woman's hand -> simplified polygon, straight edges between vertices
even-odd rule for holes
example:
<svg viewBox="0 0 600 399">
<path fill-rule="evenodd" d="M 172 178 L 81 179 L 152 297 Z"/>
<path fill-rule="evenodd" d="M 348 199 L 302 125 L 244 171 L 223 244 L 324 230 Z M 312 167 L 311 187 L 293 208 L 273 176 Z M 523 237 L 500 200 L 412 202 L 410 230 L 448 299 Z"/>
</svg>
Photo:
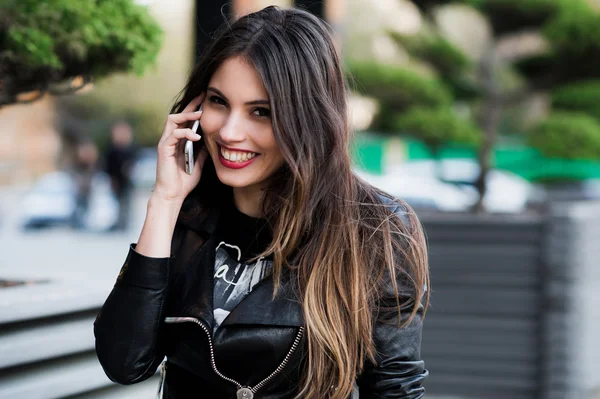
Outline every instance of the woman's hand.
<svg viewBox="0 0 600 399">
<path fill-rule="evenodd" d="M 169 201 L 183 201 L 200 180 L 202 167 L 208 155 L 207 148 L 203 145 L 195 161 L 192 174 L 188 175 L 185 170 L 184 147 L 186 140 L 200 141 L 200 135 L 193 133 L 191 128 L 186 127 L 192 122 L 202 117 L 202 111 L 196 111 L 206 96 L 202 94 L 189 103 L 181 113 L 168 116 L 157 150 L 158 154 L 157 163 L 156 185 L 152 196 Z"/>
</svg>

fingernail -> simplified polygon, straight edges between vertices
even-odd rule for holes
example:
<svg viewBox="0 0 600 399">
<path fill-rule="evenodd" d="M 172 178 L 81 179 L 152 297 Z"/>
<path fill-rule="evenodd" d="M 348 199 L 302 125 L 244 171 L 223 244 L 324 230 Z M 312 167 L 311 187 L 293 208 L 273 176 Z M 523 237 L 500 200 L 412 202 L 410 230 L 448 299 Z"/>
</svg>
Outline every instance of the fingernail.
<svg viewBox="0 0 600 399">
<path fill-rule="evenodd" d="M 196 133 L 195 132 L 195 136 L 199 139 L 201 138 L 201 135 Z"/>
<path fill-rule="evenodd" d="M 198 110 L 193 113 L 197 114 L 202 113 L 202 110 Z"/>
</svg>

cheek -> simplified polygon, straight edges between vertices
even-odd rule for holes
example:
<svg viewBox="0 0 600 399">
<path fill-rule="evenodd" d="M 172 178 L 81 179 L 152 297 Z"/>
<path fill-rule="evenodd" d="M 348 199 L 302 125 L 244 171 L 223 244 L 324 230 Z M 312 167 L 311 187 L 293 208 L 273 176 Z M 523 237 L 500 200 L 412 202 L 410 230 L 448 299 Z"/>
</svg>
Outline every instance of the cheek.
<svg viewBox="0 0 600 399">
<path fill-rule="evenodd" d="M 281 151 L 273 135 L 273 133 L 271 133 L 264 138 L 263 144 L 265 148 L 269 148 L 276 158 L 282 156 Z"/>
<path fill-rule="evenodd" d="M 263 142 L 263 148 L 268 148 L 270 153 L 271 157 L 270 157 L 273 162 L 277 164 L 283 163 L 284 161 L 283 155 L 277 143 L 274 138 L 275 137 L 270 137 L 269 139 Z"/>
<path fill-rule="evenodd" d="M 217 113 L 211 112 L 205 112 L 202 116 L 200 123 L 201 128 L 204 133 L 210 135 L 216 132 L 220 129 L 224 122 L 223 117 Z"/>
</svg>

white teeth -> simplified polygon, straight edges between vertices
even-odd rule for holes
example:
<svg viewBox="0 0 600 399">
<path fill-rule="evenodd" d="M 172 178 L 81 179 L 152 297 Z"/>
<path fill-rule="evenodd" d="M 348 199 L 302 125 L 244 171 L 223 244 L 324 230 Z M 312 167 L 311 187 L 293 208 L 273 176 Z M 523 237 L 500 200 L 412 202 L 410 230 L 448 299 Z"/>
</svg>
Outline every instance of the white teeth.
<svg viewBox="0 0 600 399">
<path fill-rule="evenodd" d="M 221 154 L 226 160 L 228 160 L 234 162 L 244 162 L 249 160 L 253 158 L 257 155 L 256 153 L 242 152 L 234 151 L 230 151 L 222 147 L 220 148 Z"/>
</svg>

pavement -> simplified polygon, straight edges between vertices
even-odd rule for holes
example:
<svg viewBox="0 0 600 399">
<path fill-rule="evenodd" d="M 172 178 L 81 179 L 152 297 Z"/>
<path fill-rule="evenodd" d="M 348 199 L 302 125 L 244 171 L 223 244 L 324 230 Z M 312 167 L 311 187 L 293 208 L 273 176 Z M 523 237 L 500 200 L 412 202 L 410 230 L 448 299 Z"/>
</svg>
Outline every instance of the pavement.
<svg viewBox="0 0 600 399">
<path fill-rule="evenodd" d="M 0 288 L 0 326 L 11 325 L 0 338 L 0 351 L 4 356 L 4 363 L 28 358 L 31 354 L 27 346 L 19 345 L 28 339 L 35 348 L 39 344 L 54 343 L 48 351 L 70 350 L 78 345 L 86 349 L 93 348 L 92 322 L 85 313 L 71 324 L 60 336 L 55 335 L 57 326 L 40 329 L 39 324 L 17 323 L 22 321 L 98 308 L 108 296 L 128 251 L 129 244 L 137 240 L 145 215 L 146 205 L 151 189 L 138 189 L 133 196 L 131 223 L 128 231 L 111 233 L 94 233 L 63 228 L 26 231 L 21 228 L 22 201 L 29 187 L 0 187 L 0 280 L 14 280 L 29 281 L 29 284 Z M 7 370 L 0 369 L 0 398 L 16 397 L 29 398 L 62 397 L 49 392 L 62 392 L 65 386 L 77 393 L 72 382 L 81 376 L 82 385 L 80 394 L 72 399 L 140 399 L 156 396 L 157 376 L 133 387 L 112 386 L 92 354 L 84 353 L 78 356 L 67 356 L 67 360 L 53 359 Z M 62 325 L 62 319 L 43 319 Z M 78 330 L 75 324 L 82 324 Z M 9 393 L 20 392 L 17 396 Z"/>
<path fill-rule="evenodd" d="M 104 233 L 91 233 L 64 228 L 55 228 L 36 231 L 25 231 L 20 228 L 20 202 L 27 191 L 27 187 L 0 187 L 0 280 L 30 280 L 34 284 L 0 288 L 0 322 L 14 321 L 63 309 L 79 301 L 94 303 L 101 303 L 110 291 L 127 253 L 129 244 L 137 240 L 145 215 L 146 204 L 150 194 L 149 189 L 138 189 L 133 197 L 132 215 L 130 227 L 126 232 Z"/>
</svg>

